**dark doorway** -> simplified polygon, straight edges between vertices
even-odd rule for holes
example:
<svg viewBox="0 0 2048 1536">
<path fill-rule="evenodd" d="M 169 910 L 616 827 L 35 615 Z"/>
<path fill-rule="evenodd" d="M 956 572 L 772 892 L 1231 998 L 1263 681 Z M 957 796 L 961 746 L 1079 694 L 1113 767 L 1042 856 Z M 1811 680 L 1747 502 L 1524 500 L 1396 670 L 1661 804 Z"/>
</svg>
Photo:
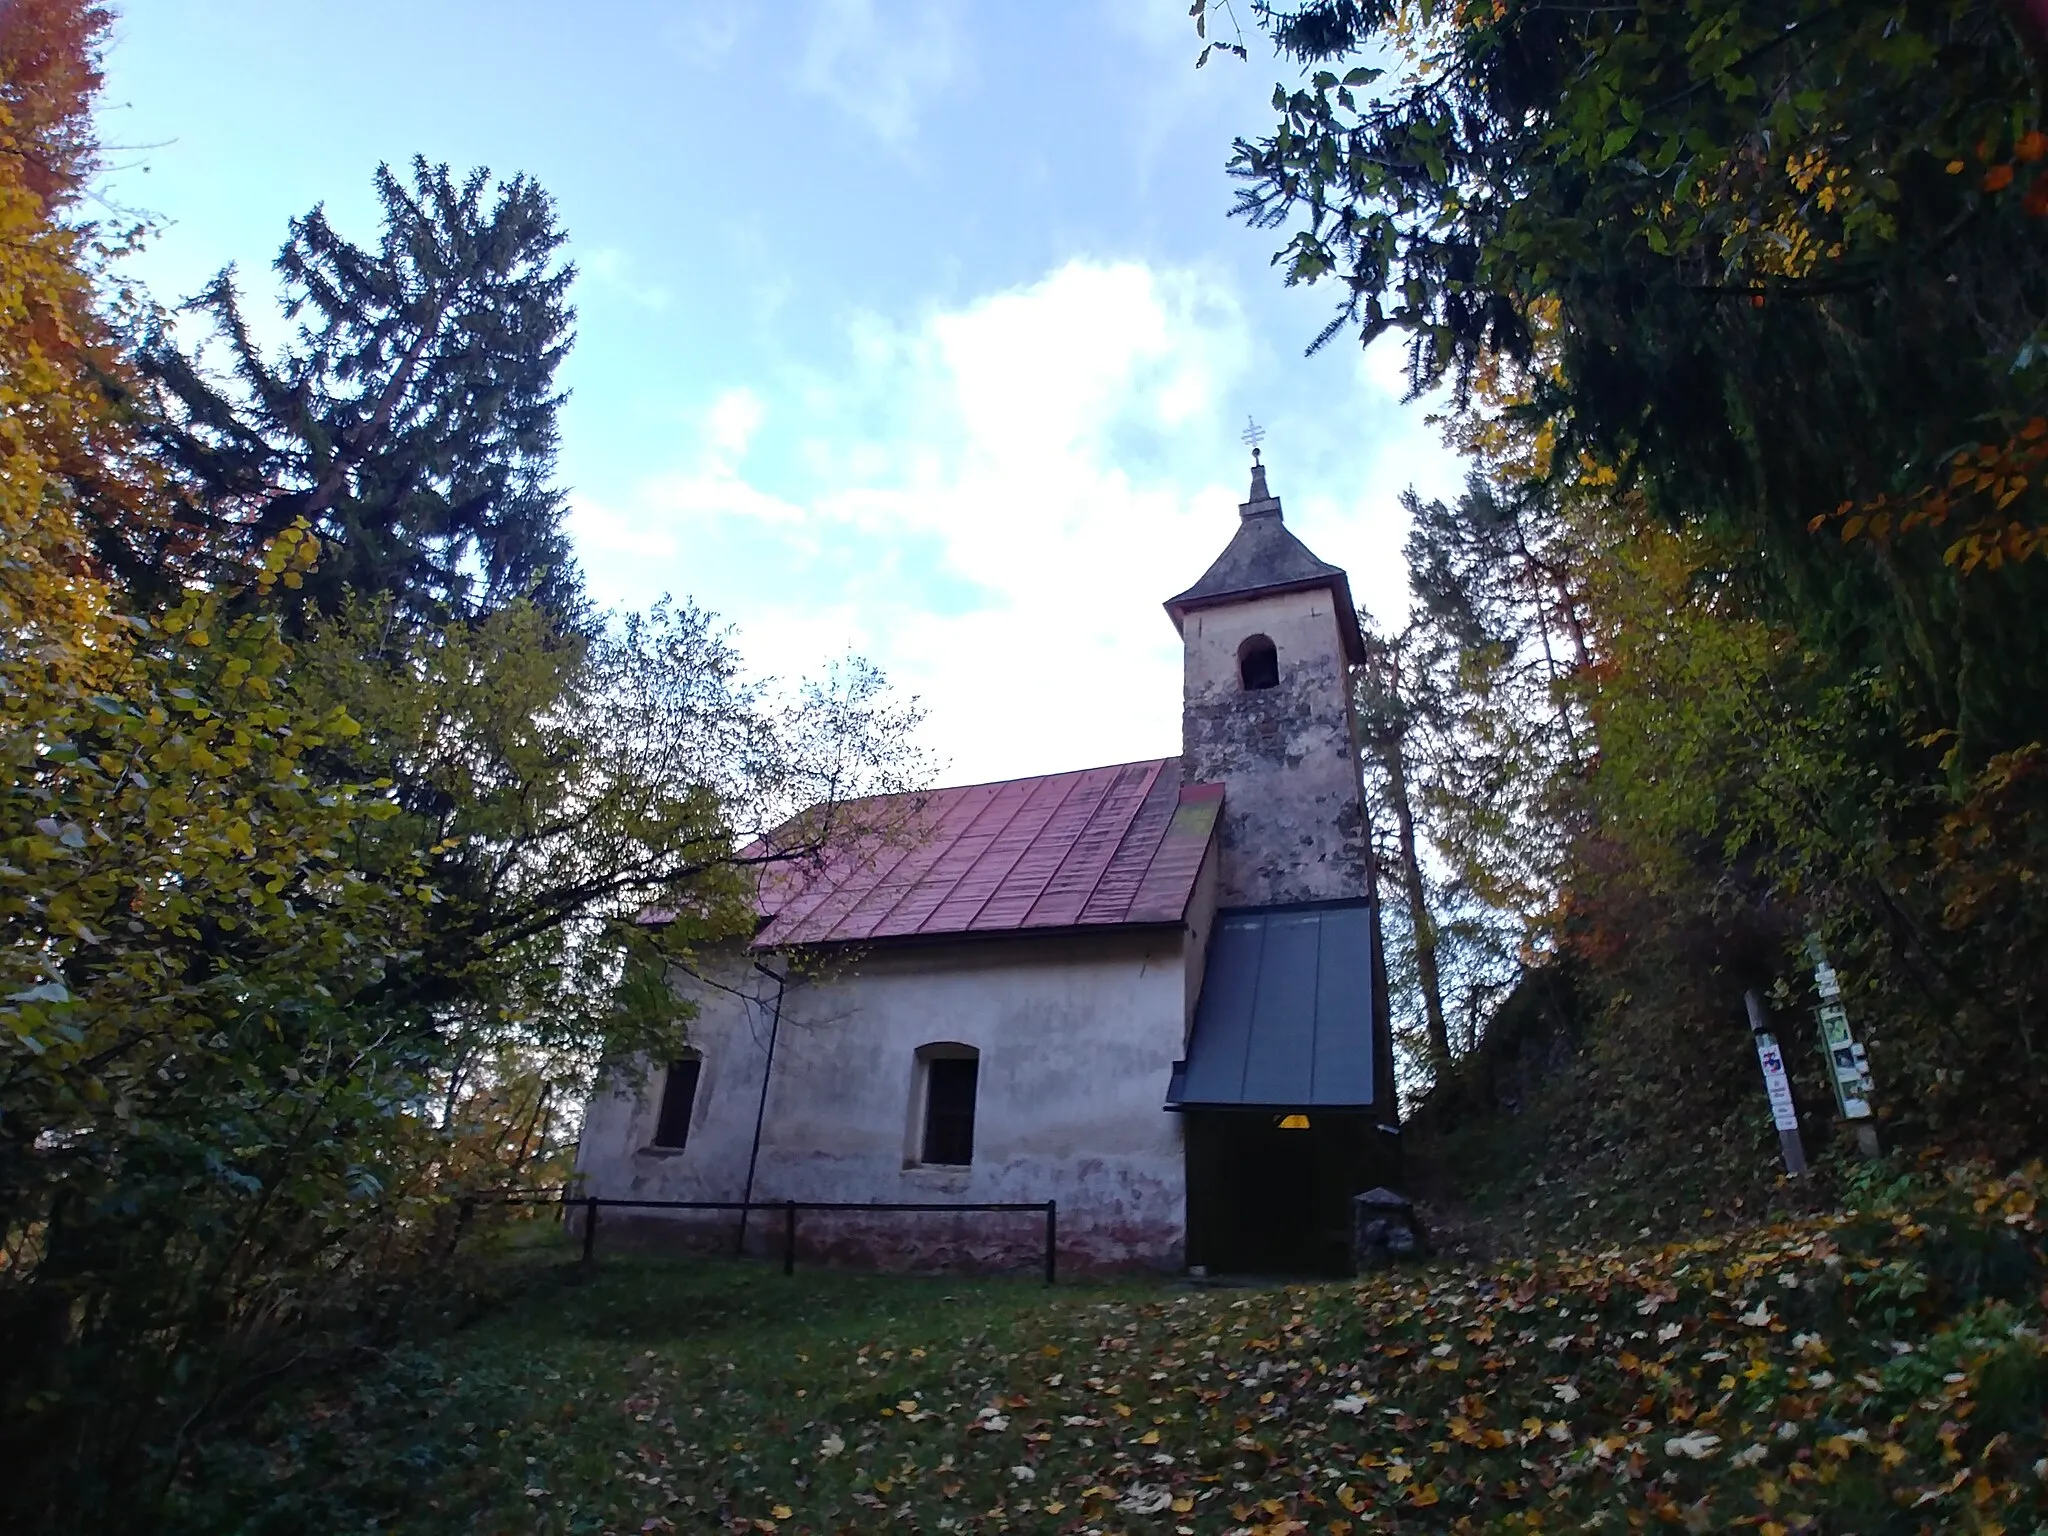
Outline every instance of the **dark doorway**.
<svg viewBox="0 0 2048 1536">
<path fill-rule="evenodd" d="M 1339 1275 L 1350 1272 L 1350 1199 L 1373 1184 L 1374 1129 L 1367 1114 L 1312 1110 L 1292 1117 L 1273 1111 L 1188 1111 L 1185 1130 L 1188 1200 L 1188 1262 L 1219 1274 Z"/>
</svg>

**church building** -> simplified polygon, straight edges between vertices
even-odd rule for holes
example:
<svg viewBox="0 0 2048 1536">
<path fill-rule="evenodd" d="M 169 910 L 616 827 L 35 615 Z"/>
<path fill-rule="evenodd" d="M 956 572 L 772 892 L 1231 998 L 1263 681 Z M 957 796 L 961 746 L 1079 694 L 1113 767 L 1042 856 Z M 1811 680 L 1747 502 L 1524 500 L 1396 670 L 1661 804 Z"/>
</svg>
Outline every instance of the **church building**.
<svg viewBox="0 0 2048 1536">
<path fill-rule="evenodd" d="M 676 985 L 696 1005 L 686 1057 L 604 1090 L 588 1107 L 576 1165 L 582 1194 L 629 1200 L 1009 1203 L 1056 1200 L 1061 1267 L 1330 1272 L 1347 1262 L 1351 1195 L 1398 1179 L 1399 1140 L 1387 992 L 1350 682 L 1364 646 L 1345 572 L 1316 558 L 1288 529 L 1255 455 L 1249 498 L 1227 547 L 1195 584 L 1164 604 L 1185 645 L 1182 752 L 1174 757 L 893 797 L 886 828 L 763 876 L 751 949 Z M 1042 1238 L 1029 1214 L 807 1212 L 798 1243 L 804 1259 L 887 1266 L 1026 1264 Z M 646 1237 L 732 1236 L 733 1215 L 653 1211 L 615 1224 Z M 757 1242 L 779 1242 L 779 1223 L 754 1215 Z"/>
</svg>

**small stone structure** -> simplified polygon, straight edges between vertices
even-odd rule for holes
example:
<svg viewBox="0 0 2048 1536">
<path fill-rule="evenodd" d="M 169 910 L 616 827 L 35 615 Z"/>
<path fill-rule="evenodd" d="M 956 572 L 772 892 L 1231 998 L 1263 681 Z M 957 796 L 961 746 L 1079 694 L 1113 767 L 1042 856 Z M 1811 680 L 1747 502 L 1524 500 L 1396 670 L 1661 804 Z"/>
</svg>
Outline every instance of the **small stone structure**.
<svg viewBox="0 0 2048 1536">
<path fill-rule="evenodd" d="M 1358 1271 L 1390 1267 L 1401 1259 L 1425 1256 L 1428 1250 L 1425 1236 L 1411 1200 L 1382 1186 L 1353 1197 L 1354 1223 L 1353 1255 Z"/>
</svg>

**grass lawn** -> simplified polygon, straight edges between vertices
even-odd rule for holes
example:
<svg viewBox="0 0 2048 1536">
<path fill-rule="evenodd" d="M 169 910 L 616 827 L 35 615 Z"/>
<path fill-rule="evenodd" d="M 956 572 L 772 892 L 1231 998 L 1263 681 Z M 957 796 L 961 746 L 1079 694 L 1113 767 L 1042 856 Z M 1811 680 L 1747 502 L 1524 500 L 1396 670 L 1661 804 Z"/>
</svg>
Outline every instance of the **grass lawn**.
<svg viewBox="0 0 2048 1536">
<path fill-rule="evenodd" d="M 1164 1280 L 1098 1286 L 803 1273 L 735 1261 L 607 1259 L 582 1279 L 569 1260 L 536 1264 L 511 1301 L 469 1329 L 395 1352 L 378 1368 L 277 1402 L 245 1438 L 212 1450 L 186 1494 L 185 1527 L 210 1532 L 824 1532 L 844 1530 L 1249 1533 L 1494 1530 L 2026 1531 L 2048 1528 L 2043 1232 L 2048 1183 L 2036 1175 L 1920 1188 L 1871 1201 L 1863 1211 L 1641 1249 L 1601 1248 L 1488 1267 L 1439 1264 L 1354 1283 L 1207 1291 Z"/>
</svg>

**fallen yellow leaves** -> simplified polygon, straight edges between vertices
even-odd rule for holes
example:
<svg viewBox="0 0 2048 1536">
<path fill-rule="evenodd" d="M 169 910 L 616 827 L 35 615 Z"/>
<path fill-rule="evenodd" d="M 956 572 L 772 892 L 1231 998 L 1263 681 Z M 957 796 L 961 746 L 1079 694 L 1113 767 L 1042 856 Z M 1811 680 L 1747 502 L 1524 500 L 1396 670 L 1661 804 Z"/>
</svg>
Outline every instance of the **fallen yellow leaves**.
<svg viewBox="0 0 2048 1536">
<path fill-rule="evenodd" d="M 1351 1283 L 1227 1295 L 1066 1291 L 1017 1315 L 1015 1343 L 993 1335 L 962 1351 L 895 1320 L 870 1344 L 815 1348 L 804 1399 L 763 1400 L 744 1422 L 672 1420 L 702 1473 L 694 1509 L 665 1511 L 679 1530 L 739 1503 L 722 1528 L 749 1530 L 760 1483 L 794 1455 L 807 1482 L 771 1510 L 783 1536 L 845 1527 L 939 1530 L 969 1536 L 1042 1529 L 1279 1536 L 1612 1529 L 1832 1529 L 1851 1494 L 1909 1513 L 1901 1528 L 2031 1531 L 2042 1524 L 2039 1446 L 2022 1424 L 2001 1442 L 1985 1379 L 2039 1380 L 2043 1308 L 2036 1283 L 2014 1301 L 1954 1306 L 1924 1256 L 1973 1218 L 2000 1243 L 2040 1245 L 2040 1213 L 2006 1185 L 1912 1219 L 1818 1217 L 1635 1251 L 1566 1252 L 1533 1266 L 1414 1268 Z M 637 1389 L 612 1398 L 630 1435 L 652 1435 L 670 1416 Z"/>
</svg>

